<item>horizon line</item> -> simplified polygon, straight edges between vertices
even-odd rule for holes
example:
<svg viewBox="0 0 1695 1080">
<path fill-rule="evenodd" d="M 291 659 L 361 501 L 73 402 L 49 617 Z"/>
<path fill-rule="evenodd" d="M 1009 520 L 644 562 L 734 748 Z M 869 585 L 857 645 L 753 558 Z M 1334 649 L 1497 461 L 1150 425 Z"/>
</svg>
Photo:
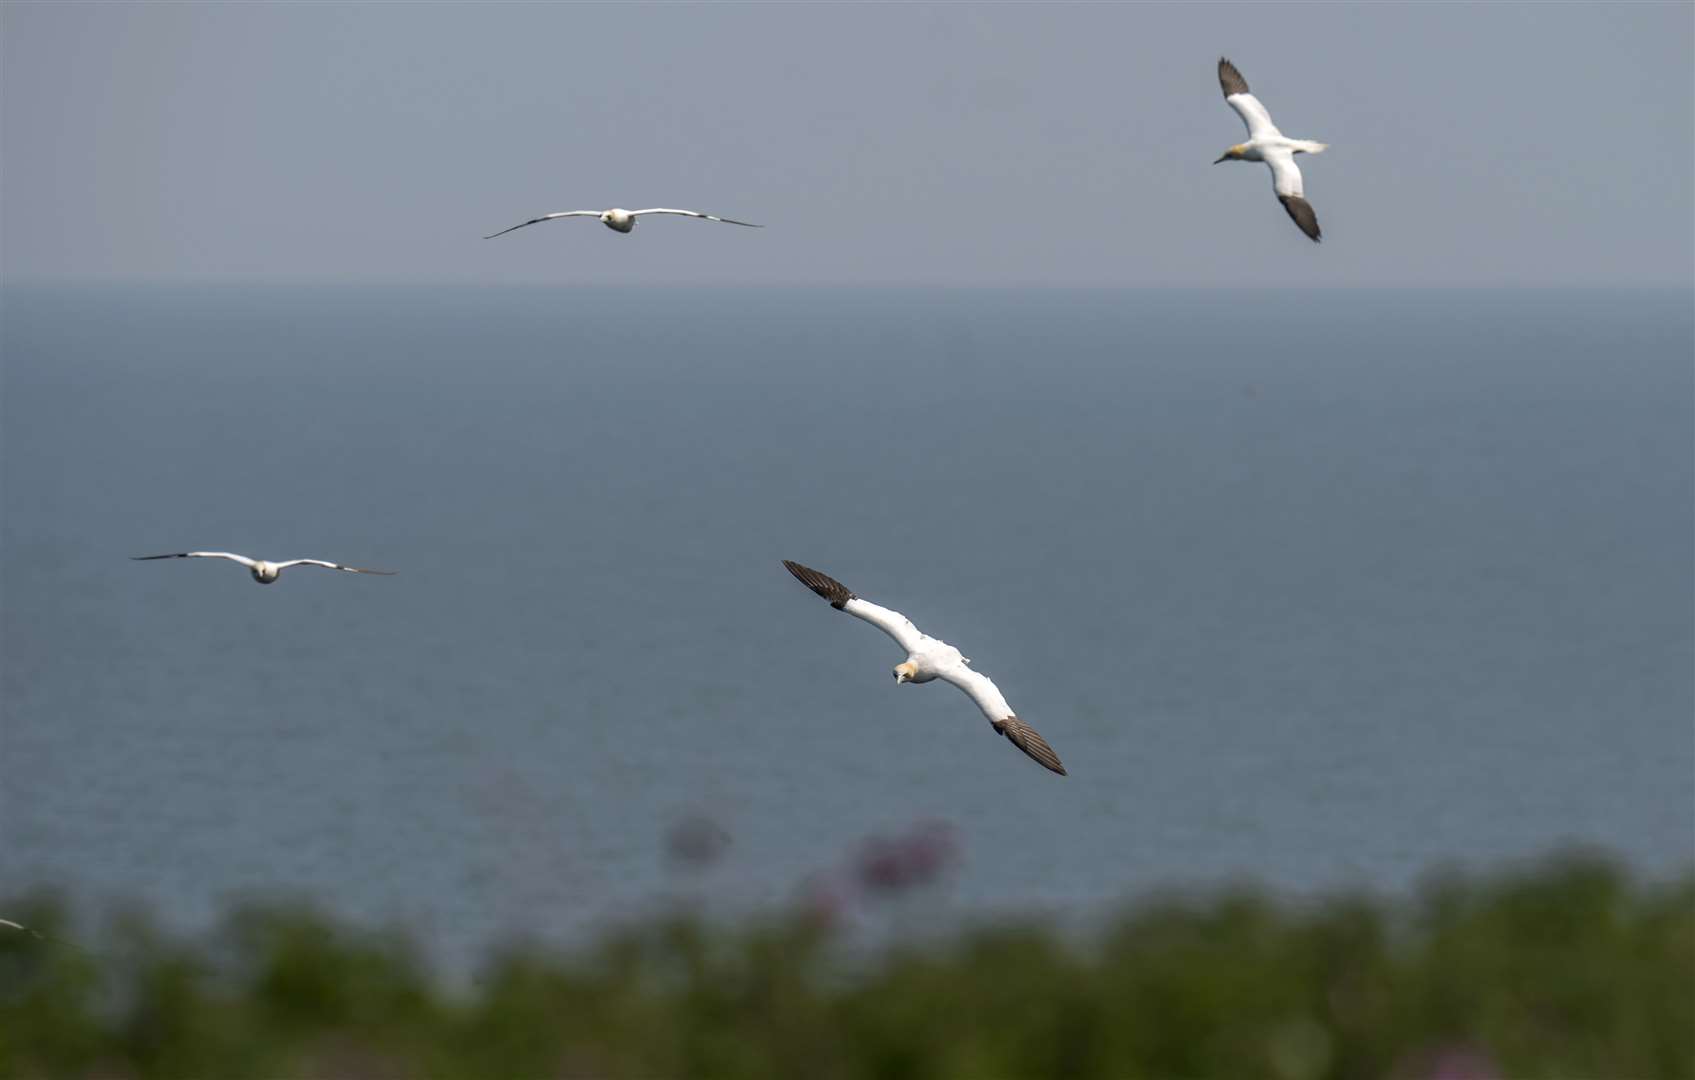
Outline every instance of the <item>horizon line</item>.
<svg viewBox="0 0 1695 1080">
<path fill-rule="evenodd" d="M 1079 292 L 1190 291 L 1225 290 L 1271 292 L 1370 291 L 1686 291 L 1695 299 L 1695 281 L 1514 282 L 1509 281 L 1271 284 L 1260 282 L 1128 282 L 1106 283 L 1038 281 L 847 280 L 811 282 L 763 279 L 716 281 L 685 279 L 652 281 L 630 280 L 531 279 L 493 280 L 449 278 L 369 277 L 347 278 L 241 275 L 152 277 L 104 275 L 20 277 L 0 274 L 0 288 L 77 287 L 189 287 L 449 288 L 475 290 L 509 288 L 842 290 L 867 291 L 902 289 L 946 291 L 1056 291 Z"/>
</svg>

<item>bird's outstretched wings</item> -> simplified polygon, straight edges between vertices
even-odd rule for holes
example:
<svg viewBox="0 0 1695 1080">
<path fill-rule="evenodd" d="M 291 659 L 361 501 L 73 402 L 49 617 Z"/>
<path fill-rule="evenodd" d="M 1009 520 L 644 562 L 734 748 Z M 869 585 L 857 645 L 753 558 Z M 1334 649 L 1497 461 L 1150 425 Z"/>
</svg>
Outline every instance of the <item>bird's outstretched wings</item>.
<svg viewBox="0 0 1695 1080">
<path fill-rule="evenodd" d="M 0 918 L 0 927 L 16 931 L 40 941 L 65 946 L 80 953 L 86 954 L 86 950 L 75 943 L 9 919 Z"/>
<path fill-rule="evenodd" d="M 180 558 L 212 558 L 223 559 L 236 562 L 251 569 L 256 565 L 256 560 L 237 554 L 225 552 L 202 551 L 198 552 L 177 553 L 134 557 L 130 557 L 136 561 L 143 561 Z"/>
<path fill-rule="evenodd" d="M 821 572 L 785 559 L 782 563 L 794 577 L 838 609 L 878 627 L 910 653 L 923 637 L 913 623 L 902 614 L 859 598 L 838 581 Z"/>
<path fill-rule="evenodd" d="M 296 559 L 276 564 L 279 571 L 291 566 L 302 565 L 309 565 L 347 572 L 388 576 L 394 576 L 396 572 L 353 567 L 322 560 L 312 559 Z"/>
<path fill-rule="evenodd" d="M 748 227 L 764 227 L 760 225 L 686 209 L 662 208 L 649 208 L 629 211 L 631 217 L 649 214 L 663 214 L 687 216 Z"/>
<path fill-rule="evenodd" d="M 965 691 L 988 718 L 995 731 L 1003 735 L 1025 754 L 1051 771 L 1065 776 L 1067 772 L 1056 753 L 1040 734 L 1017 717 L 991 679 L 961 664 L 940 673 L 941 678 Z"/>
<path fill-rule="evenodd" d="M 46 936 L 32 927 L 27 926 L 8 919 L 0 918 L 0 926 L 17 931 L 40 940 L 47 940 Z"/>
<path fill-rule="evenodd" d="M 1040 735 L 1016 716 L 992 680 L 967 666 L 968 662 L 962 658 L 937 673 L 939 677 L 966 692 L 989 720 L 996 731 L 1005 736 L 1025 754 L 1052 771 L 1065 776 L 1066 771 L 1058 756 Z M 791 574 L 834 607 L 879 627 L 910 653 L 917 647 L 923 636 L 911 622 L 899 613 L 859 598 L 838 581 L 821 572 L 785 559 L 783 564 Z"/>
<path fill-rule="evenodd" d="M 583 210 L 549 213 L 502 230 L 482 238 L 491 239 L 523 227 L 559 218 L 581 216 L 600 217 L 602 211 Z"/>
<path fill-rule="evenodd" d="M 1245 80 L 1230 61 L 1221 57 L 1218 66 L 1219 81 L 1227 104 L 1242 118 L 1251 140 L 1280 135 L 1265 106 L 1251 93 Z"/>
</svg>

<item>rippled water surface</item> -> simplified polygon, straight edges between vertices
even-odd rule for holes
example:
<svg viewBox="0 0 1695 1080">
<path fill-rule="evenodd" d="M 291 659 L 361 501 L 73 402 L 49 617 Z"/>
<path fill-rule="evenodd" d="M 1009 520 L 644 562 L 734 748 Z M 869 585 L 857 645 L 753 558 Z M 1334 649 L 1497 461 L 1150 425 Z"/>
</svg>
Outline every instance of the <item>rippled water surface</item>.
<svg viewBox="0 0 1695 1080">
<path fill-rule="evenodd" d="M 56 884 L 84 899 L 140 898 L 193 927 L 233 894 L 287 890 L 357 919 L 403 921 L 459 945 L 521 931 L 559 938 L 689 889 L 731 906 L 777 902 L 871 835 L 934 819 L 954 824 L 964 861 L 936 906 L 964 914 L 1033 907 L 1071 914 L 1163 886 L 1249 877 L 1296 891 L 1349 883 L 1396 890 L 1445 859 L 1483 865 L 1573 841 L 1601 845 L 1649 873 L 1690 859 L 1695 393 L 1690 299 L 1671 293 L 330 290 L 284 288 L 7 289 L 3 317 L 3 755 L 0 759 L 0 892 Z M 1052 777 L 992 734 L 966 698 L 942 684 L 896 687 L 892 643 L 816 599 L 782 571 L 783 557 L 815 565 L 963 648 L 1062 755 L 1072 775 Z M 129 562 L 126 556 L 200 547 L 398 569 L 391 579 L 299 570 L 263 589 L 227 563 Z M 699 813 L 731 837 L 716 868 L 686 880 L 666 863 L 666 830 Z"/>
</svg>

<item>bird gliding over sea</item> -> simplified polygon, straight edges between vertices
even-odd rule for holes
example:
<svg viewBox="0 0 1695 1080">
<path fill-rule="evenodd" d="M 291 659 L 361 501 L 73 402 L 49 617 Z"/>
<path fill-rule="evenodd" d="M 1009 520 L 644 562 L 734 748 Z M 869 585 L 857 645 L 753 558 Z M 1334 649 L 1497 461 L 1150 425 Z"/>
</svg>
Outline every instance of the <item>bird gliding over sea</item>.
<svg viewBox="0 0 1695 1080">
<path fill-rule="evenodd" d="M 145 561 L 182 558 L 214 558 L 236 562 L 248 568 L 254 580 L 262 585 L 276 582 L 284 569 L 299 565 L 313 566 L 354 573 L 393 576 L 394 572 L 353 567 L 315 559 L 297 559 L 280 562 L 252 559 L 235 553 L 205 551 L 132 557 L 134 561 Z"/>
<path fill-rule="evenodd" d="M 549 213 L 484 237 L 490 239 L 529 225 L 565 217 L 594 217 L 613 231 L 626 234 L 634 231 L 637 216 L 653 214 L 684 216 L 760 229 L 764 226 L 685 209 L 655 208 L 628 210 L 620 208 L 612 208 L 604 211 L 579 210 Z"/>
<path fill-rule="evenodd" d="M 822 573 L 786 559 L 782 564 L 802 583 L 833 606 L 882 630 L 908 653 L 907 659 L 893 669 L 897 683 L 923 683 L 940 678 L 967 692 L 989 720 L 993 728 L 1038 763 L 1057 774 L 1067 775 L 1062 762 L 1041 735 L 1018 718 L 991 679 L 971 669 L 969 660 L 953 646 L 919 631 L 912 622 L 900 613 L 860 599 L 839 582 Z"/>
<path fill-rule="evenodd" d="M 1267 164 L 1271 171 L 1276 195 L 1294 222 L 1314 242 L 1320 242 L 1321 232 L 1314 210 L 1304 198 L 1302 176 L 1293 156 L 1300 153 L 1320 153 L 1328 147 L 1326 143 L 1288 138 L 1277 129 L 1265 107 L 1250 91 L 1246 82 L 1231 62 L 1221 57 L 1218 63 L 1219 80 L 1226 101 L 1243 120 L 1248 130 L 1249 141 L 1228 148 L 1213 164 L 1229 160 L 1255 161 Z"/>
</svg>

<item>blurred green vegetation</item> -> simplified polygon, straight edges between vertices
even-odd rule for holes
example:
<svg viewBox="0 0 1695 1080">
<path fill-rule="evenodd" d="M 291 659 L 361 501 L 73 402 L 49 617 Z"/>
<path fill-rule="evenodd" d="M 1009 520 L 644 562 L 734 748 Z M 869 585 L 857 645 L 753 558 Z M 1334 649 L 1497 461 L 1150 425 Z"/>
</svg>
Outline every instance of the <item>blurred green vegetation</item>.
<svg viewBox="0 0 1695 1080">
<path fill-rule="evenodd" d="M 1087 938 L 1008 923 L 859 956 L 812 906 L 728 928 L 673 917 L 609 935 L 569 956 L 510 946 L 493 957 L 471 986 L 445 991 L 403 937 L 347 929 L 309 910 L 244 907 L 203 940 L 177 941 L 134 915 L 116 920 L 96 945 L 79 939 L 50 897 L 19 898 L 0 913 L 40 928 L 50 939 L 0 934 L 0 1076 L 226 1078 L 848 1077 L 1193 1077 L 1340 1078 L 1485 1077 L 1650 1078 L 1695 1076 L 1695 874 L 1671 883 L 1641 884 L 1599 857 L 1571 855 L 1493 879 L 1443 876 L 1397 902 L 1349 895 L 1292 903 L 1241 890 L 1142 901 Z"/>
</svg>

